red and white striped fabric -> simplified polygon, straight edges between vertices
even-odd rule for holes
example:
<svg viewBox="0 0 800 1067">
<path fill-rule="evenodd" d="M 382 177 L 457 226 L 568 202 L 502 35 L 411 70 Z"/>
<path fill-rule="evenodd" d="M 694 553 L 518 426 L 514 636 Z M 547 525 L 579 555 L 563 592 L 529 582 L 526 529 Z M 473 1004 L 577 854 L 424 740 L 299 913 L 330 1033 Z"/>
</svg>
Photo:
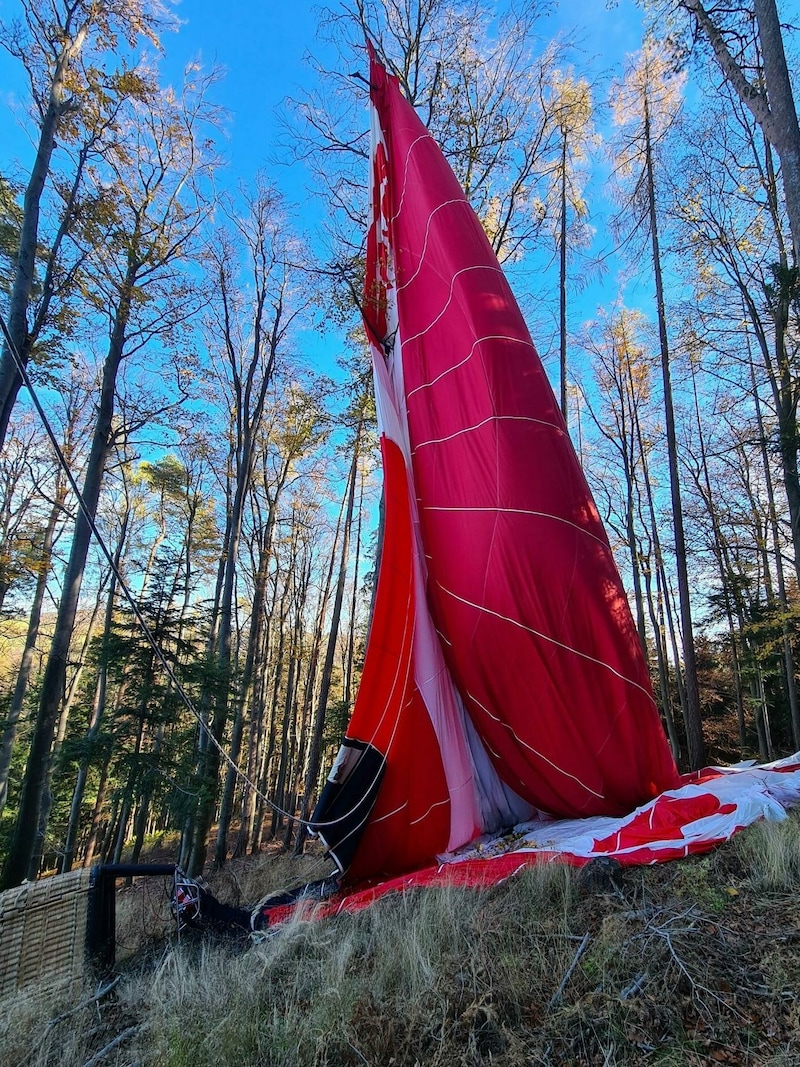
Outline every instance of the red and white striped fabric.
<svg viewBox="0 0 800 1067">
<path fill-rule="evenodd" d="M 568 861 L 587 862 L 600 857 L 611 857 L 623 864 L 648 864 L 706 851 L 731 837 L 739 830 L 761 819 L 778 820 L 786 818 L 787 809 L 800 802 L 800 754 L 764 767 L 746 764 L 725 768 L 709 768 L 698 774 L 684 776 L 684 785 L 666 792 L 622 818 L 595 817 L 573 820 L 538 820 L 516 827 L 512 836 L 483 841 L 447 859 L 453 863 L 504 855 L 556 855 Z"/>
<path fill-rule="evenodd" d="M 557 861 L 581 867 L 600 857 L 613 858 L 625 866 L 655 864 L 707 852 L 758 820 L 785 820 L 788 809 L 800 805 L 800 751 L 792 756 L 761 767 L 746 763 L 726 768 L 708 768 L 698 774 L 684 776 L 684 784 L 653 799 L 626 816 L 554 820 L 539 819 L 516 827 L 508 834 L 482 838 L 456 853 L 441 856 L 436 863 L 396 877 L 363 883 L 319 906 L 304 906 L 310 919 L 361 910 L 388 893 L 418 888 L 450 885 L 478 888 L 501 882 L 533 864 Z M 297 906 L 272 910 L 269 924 L 283 921 L 296 911 Z"/>
<path fill-rule="evenodd" d="M 608 542 L 556 402 L 516 302 L 480 225 L 437 145 L 387 72 L 373 60 L 370 71 L 372 114 L 372 221 L 368 235 L 364 320 L 371 344 L 385 479 L 385 529 L 375 606 L 361 686 L 346 736 L 383 752 L 387 765 L 378 797 L 347 876 L 351 879 L 411 870 L 443 852 L 544 811 L 554 816 L 621 816 L 679 782 L 661 726 L 639 640 Z"/>
</svg>

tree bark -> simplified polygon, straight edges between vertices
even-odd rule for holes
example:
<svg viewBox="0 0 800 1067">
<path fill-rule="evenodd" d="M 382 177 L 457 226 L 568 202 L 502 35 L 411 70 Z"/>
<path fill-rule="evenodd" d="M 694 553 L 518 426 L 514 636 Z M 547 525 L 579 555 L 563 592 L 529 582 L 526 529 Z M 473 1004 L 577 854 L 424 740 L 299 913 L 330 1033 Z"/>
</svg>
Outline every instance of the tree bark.
<svg viewBox="0 0 800 1067">
<path fill-rule="evenodd" d="M 10 339 L 23 366 L 28 364 L 32 339 L 29 335 L 28 314 L 35 272 L 42 195 L 49 174 L 59 126 L 68 108 L 66 86 L 71 65 L 80 53 L 86 40 L 88 27 L 84 24 L 71 37 L 65 32 L 59 41 L 60 49 L 54 64 L 47 105 L 41 120 L 36 156 L 24 197 L 20 242 L 8 313 L 8 326 Z M 4 444 L 10 418 L 22 381 L 8 342 L 4 340 L 0 362 L 0 451 Z"/>
<path fill-rule="evenodd" d="M 778 591 L 778 599 L 781 615 L 782 642 L 793 744 L 796 752 L 800 748 L 800 708 L 795 677 L 794 658 L 789 627 L 787 619 L 789 608 L 780 540 L 772 476 L 767 451 L 765 430 L 753 367 L 751 362 L 751 380 L 761 449 L 762 466 L 767 494 L 769 522 L 771 533 Z"/>
<path fill-rule="evenodd" d="M 332 611 L 331 623 L 311 739 L 304 785 L 304 793 L 301 817 L 295 848 L 295 855 L 301 854 L 307 833 L 305 825 L 310 817 L 312 799 L 320 768 L 324 727 L 339 629 L 349 549 L 350 532 L 354 507 L 357 473 L 363 423 L 359 423 L 354 444 L 354 452 L 347 484 L 347 504 L 343 527 L 343 536 L 339 572 Z"/>
<path fill-rule="evenodd" d="M 758 28 L 764 79 L 764 91 L 752 84 L 728 48 L 722 32 L 701 0 L 681 0 L 683 6 L 694 15 L 698 25 L 710 43 L 723 75 L 749 110 L 780 157 L 785 199 L 796 264 L 800 263 L 800 130 L 786 58 L 776 0 L 753 0 L 753 10 Z"/>
<path fill-rule="evenodd" d="M 37 564 L 38 574 L 30 613 L 26 640 L 8 715 L 3 732 L 2 746 L 0 750 L 0 814 L 7 800 L 8 778 L 17 728 L 32 671 L 46 588 L 50 572 L 55 531 L 58 519 L 62 512 L 66 494 L 66 485 L 59 479 L 56 489 L 56 496 L 44 532 L 40 559 Z"/>
<path fill-rule="evenodd" d="M 67 662 L 91 536 L 91 529 L 84 511 L 79 509 L 57 615 L 53 638 L 43 678 L 41 697 L 23 784 L 18 815 L 2 881 L 4 889 L 20 884 L 28 875 L 39 817 L 52 742 L 60 706 L 65 694 Z M 93 520 L 96 514 L 103 477 L 112 441 L 116 380 L 122 360 L 136 274 L 136 263 L 130 262 L 114 319 L 109 350 L 104 365 L 98 411 L 82 493 L 85 507 Z"/>
<path fill-rule="evenodd" d="M 691 603 L 684 528 L 670 364 L 659 240 L 650 122 L 649 102 L 645 94 L 644 103 L 645 160 L 647 192 L 663 383 L 666 435 L 667 439 L 679 599 L 680 607 L 686 694 L 685 719 L 689 765 L 690 769 L 699 769 L 705 764 L 705 744 L 703 736 L 692 619 Z"/>
</svg>

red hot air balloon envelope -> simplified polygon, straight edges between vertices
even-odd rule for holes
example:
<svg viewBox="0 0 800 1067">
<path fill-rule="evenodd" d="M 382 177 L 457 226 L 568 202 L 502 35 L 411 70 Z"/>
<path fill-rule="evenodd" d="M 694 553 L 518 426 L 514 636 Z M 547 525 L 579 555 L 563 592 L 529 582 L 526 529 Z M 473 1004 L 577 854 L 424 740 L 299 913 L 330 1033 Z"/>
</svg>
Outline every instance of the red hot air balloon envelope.
<svg viewBox="0 0 800 1067">
<path fill-rule="evenodd" d="M 709 846 L 723 835 L 747 816 L 728 794 L 724 800 L 679 777 L 662 728 L 637 633 L 602 523 L 527 327 L 489 242 L 441 151 L 391 76 L 372 58 L 370 71 L 372 141 L 370 222 L 363 312 L 372 355 L 384 474 L 385 520 L 375 605 L 358 697 L 339 758 L 312 821 L 349 883 L 429 869 L 399 882 L 458 878 L 467 882 L 502 877 L 521 862 L 519 852 L 488 865 L 469 861 L 429 868 L 442 856 L 500 829 L 529 822 L 527 857 L 556 852 L 574 860 L 627 852 L 628 862 L 653 861 L 656 843 L 671 856 Z M 700 788 L 701 800 L 666 793 Z M 699 819 L 705 828 L 702 841 L 689 830 Z M 579 827 L 560 839 L 557 826 Z"/>
</svg>

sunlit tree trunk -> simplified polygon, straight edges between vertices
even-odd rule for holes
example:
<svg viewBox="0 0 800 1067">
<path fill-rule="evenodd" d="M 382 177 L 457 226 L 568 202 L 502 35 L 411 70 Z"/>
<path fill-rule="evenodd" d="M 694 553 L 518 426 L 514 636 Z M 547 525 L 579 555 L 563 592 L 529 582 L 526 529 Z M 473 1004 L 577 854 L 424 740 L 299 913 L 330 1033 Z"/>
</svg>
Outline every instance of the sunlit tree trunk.
<svg viewBox="0 0 800 1067">
<path fill-rule="evenodd" d="M 349 551 L 350 532 L 352 524 L 363 421 L 357 427 L 353 449 L 353 457 L 346 487 L 346 509 L 342 527 L 342 541 L 339 571 L 334 599 L 328 640 L 310 743 L 308 760 L 304 783 L 304 792 L 300 823 L 295 846 L 295 855 L 302 852 L 306 834 L 305 824 L 310 817 L 312 802 L 320 769 L 322 750 L 322 740 L 339 630 Z"/>
<path fill-rule="evenodd" d="M 81 509 L 78 514 L 52 641 L 42 682 L 40 703 L 28 759 L 14 834 L 3 875 L 3 886 L 15 886 L 30 875 L 30 866 L 53 738 L 61 703 L 65 692 L 67 664 L 91 535 L 89 521 Z M 138 263 L 131 260 L 115 316 L 109 350 L 104 366 L 98 411 L 82 493 L 85 506 L 92 519 L 96 515 L 103 475 L 112 442 L 114 402 L 117 375 L 123 358 L 125 339 Z"/>
<path fill-rule="evenodd" d="M 346 658 L 344 670 L 343 700 L 345 705 L 349 710 L 352 700 L 352 689 L 353 671 L 356 637 L 356 622 L 358 599 L 359 567 L 360 563 L 365 475 L 362 471 L 360 485 L 357 528 L 355 543 L 355 552 L 352 594 L 350 608 L 350 619 Z"/>
<path fill-rule="evenodd" d="M 62 476 L 57 482 L 54 501 L 43 533 L 41 551 L 37 564 L 37 578 L 29 618 L 25 644 L 7 718 L 4 726 L 0 754 L 0 814 L 4 808 L 7 798 L 9 772 L 18 723 L 31 677 L 45 594 L 51 566 L 54 538 L 58 520 L 62 516 L 66 493 L 66 484 Z"/>
<path fill-rule="evenodd" d="M 763 73 L 763 85 L 748 79 L 748 72 L 734 57 L 728 47 L 722 23 L 714 20 L 718 17 L 716 8 L 707 9 L 702 0 L 681 0 L 682 5 L 693 14 L 700 29 L 709 40 L 722 73 L 761 128 L 780 158 L 785 199 L 792 237 L 795 264 L 800 264 L 800 133 L 790 74 L 787 65 L 780 19 L 775 0 L 753 0 L 752 10 L 757 24 Z"/>
<path fill-rule="evenodd" d="M 644 107 L 645 166 L 653 268 L 654 274 L 663 385 L 666 435 L 668 451 L 678 588 L 680 607 L 686 694 L 685 724 L 690 769 L 700 769 L 706 762 L 697 674 L 686 544 L 683 521 L 677 442 L 663 284 L 652 148 L 650 133 L 649 102 L 645 93 Z"/>
</svg>

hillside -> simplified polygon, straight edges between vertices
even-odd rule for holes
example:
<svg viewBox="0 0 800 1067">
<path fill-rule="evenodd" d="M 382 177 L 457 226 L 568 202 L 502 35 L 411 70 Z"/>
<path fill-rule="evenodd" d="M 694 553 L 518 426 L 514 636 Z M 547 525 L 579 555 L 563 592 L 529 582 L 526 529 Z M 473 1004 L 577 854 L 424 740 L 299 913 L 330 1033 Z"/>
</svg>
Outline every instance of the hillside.
<svg viewBox="0 0 800 1067">
<path fill-rule="evenodd" d="M 118 967 L 121 979 L 108 995 L 95 1001 L 88 986 L 84 997 L 31 991 L 1 1005 L 0 1040 L 3 1065 L 198 1067 L 205 1065 L 398 1065 L 437 1067 L 488 1064 L 674 1065 L 741 1064 L 775 1067 L 800 1063 L 800 1009 L 794 996 L 800 984 L 800 821 L 795 816 L 782 824 L 759 824 L 710 855 L 655 867 L 623 870 L 595 865 L 579 873 L 556 864 L 536 869 L 487 891 L 430 890 L 386 899 L 360 915 L 289 924 L 258 944 L 206 935 L 164 936 L 168 911 L 160 891 L 134 886 L 121 908 L 120 937 L 131 953 Z M 213 886 L 220 896 L 251 901 L 278 884 L 302 878 L 318 862 L 312 857 L 298 863 L 274 856 L 232 864 Z"/>
</svg>

